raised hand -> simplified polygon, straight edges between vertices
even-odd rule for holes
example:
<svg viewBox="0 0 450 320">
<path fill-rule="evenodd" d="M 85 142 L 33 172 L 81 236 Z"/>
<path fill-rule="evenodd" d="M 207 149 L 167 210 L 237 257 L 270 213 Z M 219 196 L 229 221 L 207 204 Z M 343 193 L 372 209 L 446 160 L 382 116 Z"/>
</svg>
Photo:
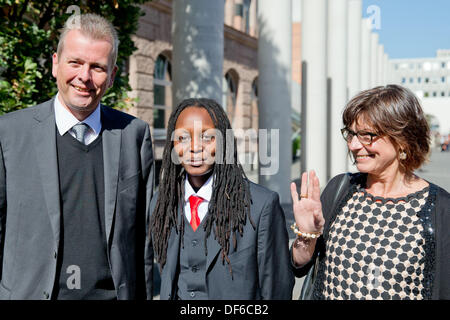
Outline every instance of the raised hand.
<svg viewBox="0 0 450 320">
<path fill-rule="evenodd" d="M 320 200 L 320 187 L 319 180 L 314 171 L 312 169 L 309 173 L 309 181 L 307 172 L 303 172 L 301 179 L 300 196 L 298 195 L 295 183 L 291 183 L 291 194 L 293 202 L 293 209 L 296 225 L 301 232 L 312 233 L 322 232 L 325 221 L 322 212 L 322 206 Z"/>
</svg>

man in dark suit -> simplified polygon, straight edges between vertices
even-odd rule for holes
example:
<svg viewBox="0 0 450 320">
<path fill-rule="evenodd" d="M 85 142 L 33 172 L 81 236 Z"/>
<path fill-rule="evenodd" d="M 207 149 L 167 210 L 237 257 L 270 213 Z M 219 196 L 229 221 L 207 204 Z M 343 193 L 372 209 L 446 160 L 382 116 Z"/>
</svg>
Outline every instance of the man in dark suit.
<svg viewBox="0 0 450 320">
<path fill-rule="evenodd" d="M 36 106 L 8 114 L 0 118 L 0 299 L 128 299 L 151 298 L 151 279 L 146 279 L 145 264 L 152 262 L 146 259 L 148 208 L 153 192 L 154 170 L 150 130 L 145 122 L 100 104 L 101 99 L 107 89 L 112 86 L 116 70 L 118 39 L 113 26 L 102 17 L 92 14 L 69 17 L 62 32 L 57 52 L 53 56 L 53 74 L 57 81 L 58 93 L 53 99 Z"/>
</svg>

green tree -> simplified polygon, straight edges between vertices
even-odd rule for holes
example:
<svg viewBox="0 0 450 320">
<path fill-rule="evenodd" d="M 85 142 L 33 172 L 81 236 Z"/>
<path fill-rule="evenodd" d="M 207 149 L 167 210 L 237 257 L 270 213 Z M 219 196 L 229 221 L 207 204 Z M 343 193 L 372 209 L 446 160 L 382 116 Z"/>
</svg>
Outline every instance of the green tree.
<svg viewBox="0 0 450 320">
<path fill-rule="evenodd" d="M 119 68 L 113 87 L 109 89 L 103 99 L 105 104 L 119 108 L 129 107 L 134 101 L 127 96 L 127 92 L 131 90 L 127 73 L 125 69 L 128 58 L 136 48 L 130 36 L 137 31 L 139 17 L 143 14 L 138 5 L 147 1 L 108 0 L 104 1 L 73 1 L 59 0 L 39 1 L 17 0 L 0 0 L 0 115 L 12 111 L 28 107 L 49 99 L 57 92 L 56 82 L 52 75 L 52 55 L 56 50 L 60 30 L 69 16 L 75 13 L 86 13 L 90 12 L 99 14 L 111 21 L 118 31 L 120 43 L 117 64 Z"/>
</svg>

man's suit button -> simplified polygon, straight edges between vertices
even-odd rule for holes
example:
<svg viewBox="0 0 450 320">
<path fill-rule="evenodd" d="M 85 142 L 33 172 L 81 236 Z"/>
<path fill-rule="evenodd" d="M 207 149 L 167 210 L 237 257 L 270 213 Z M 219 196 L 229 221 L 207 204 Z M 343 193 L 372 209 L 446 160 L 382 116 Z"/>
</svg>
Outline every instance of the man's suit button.
<svg viewBox="0 0 450 320">
<path fill-rule="evenodd" d="M 58 258 L 57 257 L 57 252 L 55 250 L 54 255 L 54 259 Z"/>
</svg>

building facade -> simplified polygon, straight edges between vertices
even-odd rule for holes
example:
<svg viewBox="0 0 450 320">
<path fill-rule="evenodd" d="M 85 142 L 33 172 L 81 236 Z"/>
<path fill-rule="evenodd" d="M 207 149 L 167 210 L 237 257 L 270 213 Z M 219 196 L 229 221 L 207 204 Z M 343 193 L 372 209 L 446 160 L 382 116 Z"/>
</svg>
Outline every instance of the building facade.
<svg viewBox="0 0 450 320">
<path fill-rule="evenodd" d="M 129 59 L 129 69 L 130 83 L 132 90 L 130 97 L 136 99 L 133 107 L 128 110 L 129 113 L 148 122 L 151 128 L 154 142 L 154 149 L 157 165 L 159 169 L 167 133 L 166 130 L 169 117 L 173 107 L 172 98 L 172 74 L 177 71 L 172 69 L 172 0 L 155 0 L 140 6 L 144 13 L 139 22 L 139 28 L 133 40 L 137 49 Z M 222 93 L 222 101 L 218 101 L 226 110 L 234 129 L 243 129 L 244 134 L 248 129 L 258 130 L 257 83 L 258 72 L 257 67 L 257 48 L 256 1 L 244 0 L 225 1 L 224 50 Z M 254 170 L 257 165 L 257 137 L 247 135 L 241 136 L 237 135 L 239 152 L 246 171 Z"/>
</svg>

